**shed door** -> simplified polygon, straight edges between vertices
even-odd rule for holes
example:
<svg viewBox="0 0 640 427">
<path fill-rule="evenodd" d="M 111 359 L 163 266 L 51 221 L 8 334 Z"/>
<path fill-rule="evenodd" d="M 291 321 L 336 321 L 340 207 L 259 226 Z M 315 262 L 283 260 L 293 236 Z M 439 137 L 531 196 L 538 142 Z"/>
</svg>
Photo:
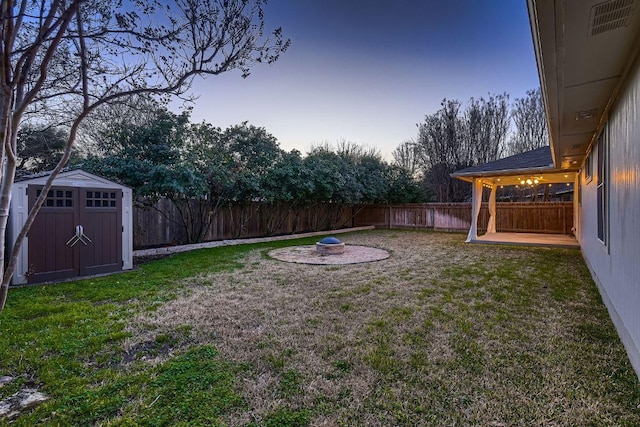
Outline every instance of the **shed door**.
<svg viewBox="0 0 640 427">
<path fill-rule="evenodd" d="M 29 266 L 27 274 L 29 283 L 35 283 L 109 272 L 120 270 L 122 266 L 122 231 L 121 214 L 122 192 L 118 189 L 102 189 L 59 187 L 53 187 L 49 192 L 45 203 L 38 214 L 29 232 L 29 248 L 28 252 Z M 39 194 L 42 187 L 33 185 L 28 188 L 30 209 Z"/>
<path fill-rule="evenodd" d="M 29 283 L 58 280 L 78 275 L 78 252 L 66 244 L 79 221 L 77 188 L 55 187 L 50 190 L 46 200 L 34 221 L 28 234 L 29 241 L 28 250 L 28 268 L 27 275 Z M 29 209 L 31 209 L 41 191 L 41 186 L 30 185 L 28 189 Z"/>
<path fill-rule="evenodd" d="M 121 270 L 122 266 L 122 193 L 120 189 L 89 189 L 79 188 L 80 198 L 79 208 L 80 212 L 80 223 L 84 230 L 84 234 L 92 241 L 85 246 L 80 243 L 76 245 L 79 250 L 79 276 L 111 272 Z"/>
</svg>

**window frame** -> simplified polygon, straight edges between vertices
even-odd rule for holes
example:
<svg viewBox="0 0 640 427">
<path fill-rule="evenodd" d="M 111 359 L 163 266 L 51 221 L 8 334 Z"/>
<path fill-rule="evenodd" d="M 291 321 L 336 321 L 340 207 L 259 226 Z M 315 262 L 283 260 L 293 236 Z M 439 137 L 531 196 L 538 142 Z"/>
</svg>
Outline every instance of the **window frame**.
<svg viewBox="0 0 640 427">
<path fill-rule="evenodd" d="M 48 209 L 71 209 L 75 208 L 75 196 L 72 189 L 65 187 L 51 187 L 48 192 L 44 202 L 41 208 Z M 36 189 L 36 198 L 41 196 L 42 188 Z"/>
<path fill-rule="evenodd" d="M 584 176 L 585 184 L 589 184 L 592 181 L 593 177 L 593 157 L 591 149 L 587 154 L 585 161 L 583 170 L 584 172 Z"/>
<path fill-rule="evenodd" d="M 597 165 L 596 188 L 596 201 L 597 219 L 596 228 L 598 240 L 608 249 L 609 243 L 609 187 L 608 183 L 609 163 L 609 130 L 606 123 L 598 137 L 597 146 Z"/>
</svg>

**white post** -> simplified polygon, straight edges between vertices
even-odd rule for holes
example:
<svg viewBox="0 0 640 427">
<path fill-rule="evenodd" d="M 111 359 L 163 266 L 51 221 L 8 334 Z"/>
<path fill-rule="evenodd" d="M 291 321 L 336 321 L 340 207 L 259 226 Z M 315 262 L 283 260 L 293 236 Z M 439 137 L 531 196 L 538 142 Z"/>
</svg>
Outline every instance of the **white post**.
<svg viewBox="0 0 640 427">
<path fill-rule="evenodd" d="M 490 215 L 487 228 L 486 234 L 492 233 L 496 233 L 496 194 L 497 186 L 496 184 L 492 184 L 490 196 L 489 201 L 489 211 Z"/>
<path fill-rule="evenodd" d="M 580 182 L 582 169 L 576 174 L 573 185 L 573 226 L 572 231 L 577 240 L 581 239 L 580 231 L 580 214 L 581 216 L 580 207 L 580 201 L 581 194 L 579 194 L 580 190 Z"/>
<path fill-rule="evenodd" d="M 466 242 L 470 242 L 477 239 L 477 224 L 478 216 L 480 211 L 482 200 L 482 190 L 483 188 L 481 179 L 474 178 L 472 190 L 472 205 L 471 224 L 470 228 Z"/>
</svg>

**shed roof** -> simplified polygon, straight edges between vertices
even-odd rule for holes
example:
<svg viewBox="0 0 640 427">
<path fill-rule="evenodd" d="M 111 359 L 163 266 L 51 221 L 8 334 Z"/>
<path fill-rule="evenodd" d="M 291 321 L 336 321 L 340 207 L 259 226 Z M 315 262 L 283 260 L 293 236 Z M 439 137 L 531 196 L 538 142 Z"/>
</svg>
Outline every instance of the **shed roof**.
<svg viewBox="0 0 640 427">
<path fill-rule="evenodd" d="M 108 179 L 99 176 L 85 171 L 82 169 L 77 168 L 68 170 L 66 169 L 59 173 L 55 179 L 55 185 L 78 186 L 82 187 L 91 186 L 118 188 L 129 189 L 129 187 Z M 43 185 L 52 173 L 52 171 L 43 172 L 16 178 L 15 183 L 23 185 L 33 184 L 38 185 Z"/>
</svg>

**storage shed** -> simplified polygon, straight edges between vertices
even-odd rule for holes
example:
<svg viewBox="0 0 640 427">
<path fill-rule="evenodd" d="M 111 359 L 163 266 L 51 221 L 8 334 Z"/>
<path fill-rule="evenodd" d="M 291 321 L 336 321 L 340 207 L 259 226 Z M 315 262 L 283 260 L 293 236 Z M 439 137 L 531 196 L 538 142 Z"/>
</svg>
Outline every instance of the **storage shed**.
<svg viewBox="0 0 640 427">
<path fill-rule="evenodd" d="M 38 283 L 129 269 L 133 267 L 132 189 L 79 169 L 60 173 L 56 178 L 44 204 L 35 219 L 20 252 L 16 269 L 12 280 L 12 284 Z M 13 187 L 8 234 L 12 245 L 25 222 L 30 209 L 41 192 L 49 174 L 32 175 L 16 182 Z"/>
</svg>

